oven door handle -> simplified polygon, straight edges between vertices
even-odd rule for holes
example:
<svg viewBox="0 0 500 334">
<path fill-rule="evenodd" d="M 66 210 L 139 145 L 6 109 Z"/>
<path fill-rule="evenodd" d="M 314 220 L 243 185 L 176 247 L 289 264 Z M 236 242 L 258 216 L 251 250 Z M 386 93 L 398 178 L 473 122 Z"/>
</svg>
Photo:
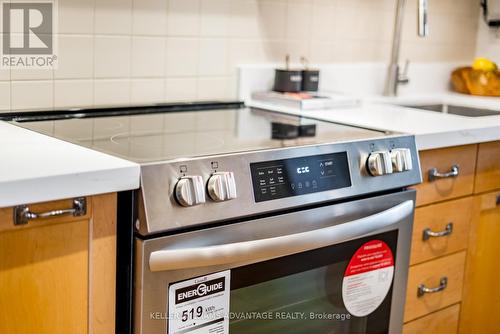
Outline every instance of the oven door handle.
<svg viewBox="0 0 500 334">
<path fill-rule="evenodd" d="M 372 233 L 399 222 L 412 214 L 415 205 L 411 199 L 381 212 L 349 222 L 305 232 L 269 238 L 232 243 L 190 248 L 181 248 L 165 249 L 151 252 L 149 260 L 149 267 L 152 272 L 185 269 L 261 260 L 289 255 L 320 248 L 361 237 Z"/>
</svg>

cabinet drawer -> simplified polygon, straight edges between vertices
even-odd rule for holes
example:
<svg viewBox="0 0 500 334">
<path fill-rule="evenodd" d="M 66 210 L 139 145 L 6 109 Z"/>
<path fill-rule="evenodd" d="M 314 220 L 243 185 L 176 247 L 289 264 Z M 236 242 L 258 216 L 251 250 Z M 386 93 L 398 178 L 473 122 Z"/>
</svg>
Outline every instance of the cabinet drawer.
<svg viewBox="0 0 500 334">
<path fill-rule="evenodd" d="M 440 258 L 435 260 L 410 267 L 408 281 L 404 320 L 407 322 L 417 318 L 459 302 L 462 296 L 462 289 L 464 273 L 465 257 L 465 252 L 462 252 Z M 426 293 L 421 296 L 417 295 L 421 284 L 427 288 L 438 288 L 441 284 L 444 277 L 447 281 L 445 286 L 441 291 L 430 293 Z"/>
<path fill-rule="evenodd" d="M 460 308 L 459 304 L 455 304 L 455 305 L 408 323 L 403 326 L 403 334 L 419 334 L 423 333 L 430 334 L 457 334 Z"/>
<path fill-rule="evenodd" d="M 88 219 L 91 215 L 91 202 L 90 198 L 85 198 L 85 214 L 77 216 L 67 215 L 54 216 L 46 218 L 40 218 L 29 220 L 26 224 L 18 225 L 14 225 L 14 207 L 4 208 L 0 208 L 0 232 L 6 231 L 45 226 L 50 224 L 76 221 Z M 31 204 L 27 205 L 27 206 L 31 212 L 39 213 L 48 212 L 56 210 L 64 210 L 73 208 L 73 199 L 66 199 L 63 200 Z"/>
<path fill-rule="evenodd" d="M 470 223 L 472 218 L 473 204 L 472 196 L 467 198 L 460 199 L 419 208 L 415 210 L 415 220 L 413 230 L 411 255 L 410 264 L 415 264 L 430 260 L 434 258 L 457 252 L 467 248 Z"/>
<path fill-rule="evenodd" d="M 415 187 L 417 190 L 417 206 L 423 205 L 472 194 L 474 185 L 474 179 L 477 145 L 468 145 L 420 152 L 420 159 L 423 179 L 423 183 Z M 458 176 L 451 175 L 455 165 L 458 170 Z M 435 174 L 440 174 L 435 177 L 429 176 L 434 170 Z M 450 175 L 446 176 L 447 172 Z"/>
<path fill-rule="evenodd" d="M 480 144 L 478 148 L 478 153 L 477 168 L 475 188 L 476 193 L 486 192 L 492 190 L 500 189 L 500 140 L 495 142 L 485 143 Z"/>
</svg>

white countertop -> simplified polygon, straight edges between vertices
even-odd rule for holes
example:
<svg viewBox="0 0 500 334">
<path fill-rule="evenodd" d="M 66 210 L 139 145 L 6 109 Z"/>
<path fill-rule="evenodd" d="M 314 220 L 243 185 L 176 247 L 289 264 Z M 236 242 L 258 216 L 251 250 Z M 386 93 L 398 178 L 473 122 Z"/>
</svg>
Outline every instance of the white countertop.
<svg viewBox="0 0 500 334">
<path fill-rule="evenodd" d="M 47 136 L 0 121 L 0 156 L 2 160 L 0 167 L 0 207 L 121 191 L 140 188 L 140 165 Z M 418 148 L 422 150 L 491 141 L 500 140 L 500 116 L 494 116 L 471 118 L 391 105 L 387 103 L 406 104 L 443 103 L 500 110 L 500 99 L 471 97 L 450 93 L 431 95 L 418 95 L 389 98 L 375 96 L 363 98 L 363 104 L 357 107 L 326 110 L 302 111 L 291 108 L 276 106 L 268 103 L 250 102 L 250 106 L 340 123 L 385 131 L 415 134 Z"/>
<path fill-rule="evenodd" d="M 266 103 L 251 101 L 247 104 L 254 107 L 310 117 L 322 120 L 386 131 L 406 133 L 416 135 L 417 147 L 422 150 L 500 140 L 500 116 L 472 117 L 467 117 L 403 107 L 389 104 L 429 104 L 440 103 L 500 110 L 500 98 L 488 98 L 468 96 L 454 93 L 417 95 L 391 98 L 374 96 L 363 98 L 363 103 L 358 107 L 323 110 L 307 110 L 303 111 L 292 108 L 278 106 Z"/>
<path fill-rule="evenodd" d="M 139 188 L 140 168 L 138 164 L 124 160 L 79 146 L 24 129 L 5 122 L 0 122 L 0 208 L 22 204 L 39 202 L 127 190 Z"/>
</svg>

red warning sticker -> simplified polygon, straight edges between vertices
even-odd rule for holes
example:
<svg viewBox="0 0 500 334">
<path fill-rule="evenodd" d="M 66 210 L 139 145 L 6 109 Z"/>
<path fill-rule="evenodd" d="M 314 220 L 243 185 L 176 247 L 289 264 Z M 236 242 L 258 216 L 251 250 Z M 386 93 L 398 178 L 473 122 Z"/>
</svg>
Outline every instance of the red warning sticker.
<svg viewBox="0 0 500 334">
<path fill-rule="evenodd" d="M 381 304 L 387 295 L 391 286 L 394 272 L 394 258 L 390 247 L 384 242 L 380 240 L 371 240 L 360 247 L 355 253 L 351 259 L 346 269 L 343 280 L 342 293 L 344 304 L 347 310 L 353 315 L 359 317 L 363 317 L 375 311 Z"/>
</svg>

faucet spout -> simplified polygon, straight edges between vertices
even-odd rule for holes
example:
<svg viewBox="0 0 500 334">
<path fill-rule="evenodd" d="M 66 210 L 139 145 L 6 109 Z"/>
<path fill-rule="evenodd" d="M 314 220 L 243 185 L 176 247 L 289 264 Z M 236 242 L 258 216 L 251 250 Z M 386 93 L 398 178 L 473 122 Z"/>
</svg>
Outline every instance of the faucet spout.
<svg viewBox="0 0 500 334">
<path fill-rule="evenodd" d="M 402 30 L 406 5 L 406 0 L 398 0 L 397 4 L 395 24 L 392 45 L 391 57 L 384 89 L 384 96 L 396 96 L 399 84 L 407 83 L 410 81 L 405 74 L 401 75 L 400 71 L 399 60 Z M 421 38 L 427 36 L 429 31 L 428 26 L 428 0 L 418 0 L 418 34 Z M 407 65 L 405 71 L 407 70 Z"/>
<path fill-rule="evenodd" d="M 428 25 L 428 0 L 419 0 L 418 3 L 418 36 L 420 37 L 424 37 L 428 36 L 429 32 Z"/>
</svg>

